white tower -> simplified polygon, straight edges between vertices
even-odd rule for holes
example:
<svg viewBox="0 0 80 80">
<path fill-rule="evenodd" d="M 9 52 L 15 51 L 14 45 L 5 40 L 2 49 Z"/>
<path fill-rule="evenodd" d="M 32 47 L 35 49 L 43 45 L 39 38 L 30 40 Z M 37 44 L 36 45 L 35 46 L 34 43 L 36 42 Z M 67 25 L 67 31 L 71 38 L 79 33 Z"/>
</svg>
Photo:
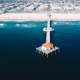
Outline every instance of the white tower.
<svg viewBox="0 0 80 80">
<path fill-rule="evenodd" d="M 47 32 L 46 33 L 46 39 L 45 43 L 44 43 L 39 47 L 35 49 L 38 51 L 39 51 L 39 53 L 48 55 L 49 54 L 53 52 L 54 52 L 59 49 L 58 47 L 54 46 L 55 45 L 51 43 L 50 38 L 50 32 L 55 30 L 53 28 L 52 30 L 51 23 L 51 18 L 50 7 L 50 3 L 48 6 L 49 11 L 48 9 L 48 15 L 47 28 L 43 28 L 43 31 Z"/>
</svg>

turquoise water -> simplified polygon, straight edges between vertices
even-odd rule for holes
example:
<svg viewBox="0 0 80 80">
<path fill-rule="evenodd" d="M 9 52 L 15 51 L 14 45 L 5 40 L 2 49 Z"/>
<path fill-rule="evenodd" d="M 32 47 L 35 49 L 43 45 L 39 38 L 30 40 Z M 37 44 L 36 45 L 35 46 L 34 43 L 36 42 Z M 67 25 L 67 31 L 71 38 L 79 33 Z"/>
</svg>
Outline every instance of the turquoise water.
<svg viewBox="0 0 80 80">
<path fill-rule="evenodd" d="M 57 75 L 62 73 L 63 74 L 72 74 L 76 72 L 76 75 L 79 71 L 80 73 L 80 22 L 75 21 L 73 22 L 52 22 L 52 26 L 55 30 L 56 31 L 52 32 L 52 41 L 55 45 L 60 47 L 60 52 L 56 55 L 54 55 L 50 57 L 47 59 L 45 57 L 38 54 L 35 49 L 39 46 L 44 42 L 45 42 L 45 34 L 42 30 L 45 26 L 46 28 L 46 22 L 0 22 L 0 67 L 1 65 L 0 71 L 3 72 L 42 72 L 48 74 L 45 72 L 53 72 L 53 74 L 57 74 Z"/>
</svg>

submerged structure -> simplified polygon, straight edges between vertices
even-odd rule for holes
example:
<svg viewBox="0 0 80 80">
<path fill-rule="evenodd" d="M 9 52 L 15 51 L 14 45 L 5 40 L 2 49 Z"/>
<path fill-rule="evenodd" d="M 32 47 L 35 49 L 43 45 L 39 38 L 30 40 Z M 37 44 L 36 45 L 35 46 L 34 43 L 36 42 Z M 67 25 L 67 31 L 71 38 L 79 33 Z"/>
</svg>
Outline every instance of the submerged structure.
<svg viewBox="0 0 80 80">
<path fill-rule="evenodd" d="M 48 12 L 49 10 L 48 15 L 47 27 L 42 29 L 44 30 L 43 31 L 47 32 L 46 33 L 46 39 L 45 43 L 44 43 L 39 47 L 35 49 L 39 52 L 39 53 L 44 54 L 48 56 L 48 54 L 53 53 L 51 52 L 55 52 L 60 49 L 58 48 L 60 47 L 57 47 L 52 43 L 51 42 L 50 34 L 52 30 L 53 32 L 54 30 L 51 26 L 51 18 L 50 9 L 50 5 L 48 5 Z"/>
</svg>

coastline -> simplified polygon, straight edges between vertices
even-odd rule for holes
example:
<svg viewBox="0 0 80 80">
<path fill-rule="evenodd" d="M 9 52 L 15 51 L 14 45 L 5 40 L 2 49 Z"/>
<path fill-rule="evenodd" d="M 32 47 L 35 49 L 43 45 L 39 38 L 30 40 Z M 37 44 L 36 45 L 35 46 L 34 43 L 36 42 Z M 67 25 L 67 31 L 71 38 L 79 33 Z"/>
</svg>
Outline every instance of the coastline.
<svg viewBox="0 0 80 80">
<path fill-rule="evenodd" d="M 46 21 L 48 18 L 47 13 L 7 13 L 3 14 L 0 14 L 0 21 Z M 57 21 L 80 21 L 80 13 L 51 13 L 51 19 Z"/>
</svg>

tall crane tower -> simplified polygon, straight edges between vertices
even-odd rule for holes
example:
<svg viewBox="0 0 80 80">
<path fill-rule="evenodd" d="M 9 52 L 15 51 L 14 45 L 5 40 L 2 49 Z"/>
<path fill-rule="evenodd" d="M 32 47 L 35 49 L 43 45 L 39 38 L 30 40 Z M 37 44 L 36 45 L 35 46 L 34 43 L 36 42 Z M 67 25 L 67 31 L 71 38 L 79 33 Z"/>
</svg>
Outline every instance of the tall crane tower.
<svg viewBox="0 0 80 80">
<path fill-rule="evenodd" d="M 45 43 L 44 43 L 39 47 L 35 49 L 39 52 L 39 53 L 44 54 L 48 56 L 48 54 L 53 53 L 51 52 L 55 52 L 60 49 L 58 48 L 60 47 L 56 47 L 53 43 L 51 43 L 50 33 L 55 30 L 51 27 L 51 6 L 49 2 L 48 4 L 48 16 L 47 27 L 42 29 L 44 30 L 43 31 L 47 32 L 46 33 L 46 39 Z"/>
</svg>

